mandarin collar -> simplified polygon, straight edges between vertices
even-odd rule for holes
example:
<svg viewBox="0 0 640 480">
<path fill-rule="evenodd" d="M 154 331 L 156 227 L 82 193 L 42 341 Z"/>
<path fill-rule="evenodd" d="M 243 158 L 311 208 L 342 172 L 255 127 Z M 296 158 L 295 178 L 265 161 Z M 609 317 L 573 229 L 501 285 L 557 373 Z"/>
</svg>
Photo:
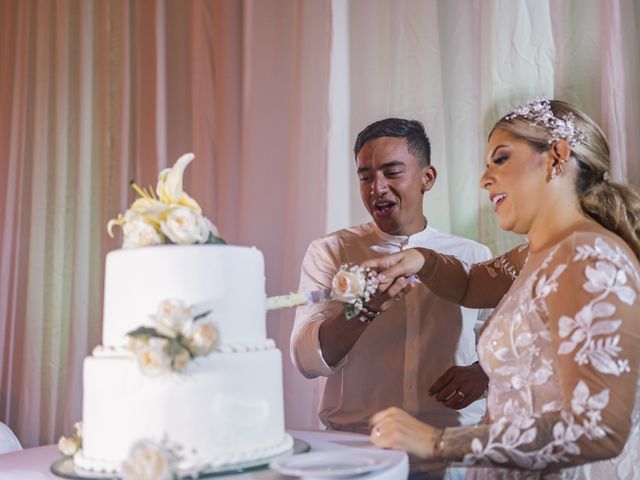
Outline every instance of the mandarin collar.
<svg viewBox="0 0 640 480">
<path fill-rule="evenodd" d="M 410 236 L 394 235 L 389 234 L 383 231 L 372 221 L 371 224 L 378 237 L 385 243 L 401 248 L 414 245 L 417 243 L 423 243 L 425 239 L 431 236 L 432 230 L 428 225 L 422 230 Z"/>
</svg>

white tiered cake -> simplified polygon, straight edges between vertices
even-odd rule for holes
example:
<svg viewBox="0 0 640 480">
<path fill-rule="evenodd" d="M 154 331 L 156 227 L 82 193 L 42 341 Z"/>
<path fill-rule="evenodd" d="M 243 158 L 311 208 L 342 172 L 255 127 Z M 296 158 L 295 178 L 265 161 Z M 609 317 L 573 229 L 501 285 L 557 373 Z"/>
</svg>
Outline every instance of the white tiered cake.
<svg viewBox="0 0 640 480">
<path fill-rule="evenodd" d="M 74 459 L 78 467 L 116 472 L 132 443 L 142 438 L 169 439 L 197 459 L 214 467 L 271 456 L 291 448 L 292 440 L 284 431 L 281 354 L 265 333 L 265 304 L 263 256 L 256 248 L 210 245 L 161 246 L 115 251 L 107 254 L 106 267 L 103 347 L 95 351 L 84 363 L 83 449 Z M 187 304 L 211 304 L 213 320 L 218 326 L 221 342 L 216 352 L 192 360 L 182 372 L 150 376 L 141 371 L 132 355 L 122 349 L 126 333 L 136 328 L 142 319 L 148 319 L 161 301 L 171 297 L 182 298 Z"/>
<path fill-rule="evenodd" d="M 74 462 L 81 469 L 118 473 L 134 442 L 144 439 L 180 447 L 180 455 L 191 465 L 218 467 L 271 457 L 292 448 L 292 438 L 284 432 L 281 355 L 272 340 L 266 339 L 264 258 L 256 248 L 220 245 L 187 245 L 146 246 L 112 251 L 106 257 L 104 307 L 102 343 L 84 363 L 84 380 L 82 448 L 74 455 Z M 198 205 L 182 191 L 182 172 L 192 158 L 178 161 L 168 176 L 161 172 L 157 195 L 140 189 L 145 210 L 136 204 L 116 221 L 125 231 L 125 246 L 175 242 L 172 237 L 177 227 L 205 228 L 202 240 L 218 234 L 214 226 L 196 216 L 195 223 L 189 223 L 193 210 L 200 214 Z M 169 311 L 168 320 L 176 328 L 159 328 L 156 313 L 166 300 L 177 301 L 195 315 L 187 324 L 177 324 L 175 312 Z M 204 340 L 184 330 L 202 324 L 210 325 L 216 340 L 203 351 Z M 159 356 L 151 349 L 136 352 L 131 346 L 132 338 L 141 338 L 139 345 L 151 345 L 153 335 L 161 343 Z M 177 350 L 187 357 L 180 365 L 162 363 L 162 358 L 178 359 Z M 154 218 L 159 208 L 166 208 L 161 219 Z M 126 337 L 137 329 L 143 333 L 138 337 Z M 177 214 L 182 215 L 172 227 L 170 223 Z M 189 349 L 187 341 L 193 341 L 196 347 Z M 174 190 L 164 195 L 167 184 Z M 159 368 L 145 370 L 145 365 Z M 191 210 L 185 214 L 184 204 Z M 204 316 L 204 323 L 195 321 Z"/>
</svg>

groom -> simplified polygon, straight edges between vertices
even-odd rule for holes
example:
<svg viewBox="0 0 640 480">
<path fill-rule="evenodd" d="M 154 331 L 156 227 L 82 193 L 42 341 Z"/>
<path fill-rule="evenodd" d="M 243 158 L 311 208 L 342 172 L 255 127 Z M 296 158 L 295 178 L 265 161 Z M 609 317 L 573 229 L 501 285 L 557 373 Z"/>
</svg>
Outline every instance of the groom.
<svg viewBox="0 0 640 480">
<path fill-rule="evenodd" d="M 301 307 L 297 311 L 290 344 L 292 360 L 306 378 L 327 377 L 319 414 L 321 421 L 330 429 L 367 433 L 369 417 L 374 413 L 390 406 L 398 406 L 421 420 L 439 427 L 476 424 L 480 420 L 485 410 L 484 400 L 478 400 L 487 386 L 487 377 L 477 363 L 474 328 L 478 319 L 478 311 L 459 307 L 437 297 L 419 282 L 409 293 L 397 301 L 385 302 L 386 298 L 375 295 L 366 306 L 368 314 L 347 321 L 343 305 L 334 302 Z M 471 264 L 492 258 L 488 248 L 470 240 L 440 232 L 428 225 L 423 213 L 423 197 L 434 185 L 437 174 L 430 162 L 430 145 L 423 126 L 417 121 L 390 118 L 370 124 L 358 135 L 354 150 L 362 200 L 372 218 L 371 222 L 338 231 L 310 243 L 301 268 L 300 291 L 312 291 L 331 287 L 332 277 L 343 263 L 361 264 L 364 260 L 412 247 L 425 247 L 456 256 Z"/>
</svg>

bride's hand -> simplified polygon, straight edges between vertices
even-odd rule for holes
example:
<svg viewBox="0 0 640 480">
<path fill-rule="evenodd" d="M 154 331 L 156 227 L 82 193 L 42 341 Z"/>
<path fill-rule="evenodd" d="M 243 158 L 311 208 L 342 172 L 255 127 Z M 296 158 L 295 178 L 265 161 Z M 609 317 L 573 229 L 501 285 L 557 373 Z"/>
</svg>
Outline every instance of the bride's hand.
<svg viewBox="0 0 640 480">
<path fill-rule="evenodd" d="M 397 253 L 378 258 L 365 261 L 362 265 L 378 272 L 378 292 L 387 292 L 389 297 L 393 298 L 406 288 L 407 284 L 406 279 L 412 275 L 418 273 L 424 265 L 425 261 L 424 257 L 418 249 L 409 249 Z M 403 281 L 398 280 L 403 279 Z"/>
<path fill-rule="evenodd" d="M 401 450 L 425 460 L 440 460 L 442 454 L 439 443 L 444 430 L 435 428 L 418 420 L 397 407 L 391 407 L 375 414 L 370 418 L 371 433 L 370 437 L 373 444 L 379 447 Z"/>
</svg>

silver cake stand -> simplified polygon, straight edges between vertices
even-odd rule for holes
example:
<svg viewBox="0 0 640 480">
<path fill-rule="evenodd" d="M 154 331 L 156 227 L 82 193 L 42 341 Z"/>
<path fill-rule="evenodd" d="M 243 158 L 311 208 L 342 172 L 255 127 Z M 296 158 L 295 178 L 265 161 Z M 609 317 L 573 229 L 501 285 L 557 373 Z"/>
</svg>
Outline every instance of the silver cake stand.
<svg viewBox="0 0 640 480">
<path fill-rule="evenodd" d="M 279 454 L 250 461 L 229 465 L 212 468 L 200 473 L 197 478 L 206 478 L 227 475 L 239 474 L 251 471 L 266 469 L 270 462 L 278 458 L 310 451 L 311 447 L 308 443 L 297 438 L 293 438 L 293 449 Z M 58 460 L 51 465 L 50 470 L 54 475 L 64 478 L 79 480 L 94 480 L 117 479 L 121 478 L 117 474 L 106 472 L 100 472 L 90 471 L 78 468 L 73 461 L 73 458 L 65 457 Z"/>
</svg>

